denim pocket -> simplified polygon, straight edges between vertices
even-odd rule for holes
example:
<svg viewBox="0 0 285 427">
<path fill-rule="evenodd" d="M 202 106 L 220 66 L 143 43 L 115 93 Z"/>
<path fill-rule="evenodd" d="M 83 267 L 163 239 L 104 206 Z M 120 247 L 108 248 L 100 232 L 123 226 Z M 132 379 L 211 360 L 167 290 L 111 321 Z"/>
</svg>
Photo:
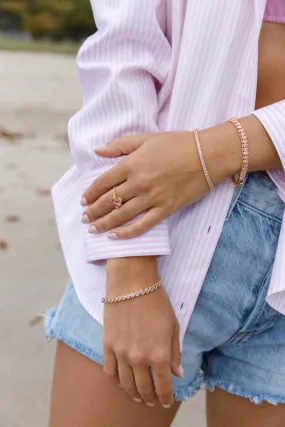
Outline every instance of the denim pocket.
<svg viewBox="0 0 285 427">
<path fill-rule="evenodd" d="M 253 335 L 261 333 L 266 330 L 272 327 L 277 321 L 280 318 L 281 314 L 274 309 L 267 303 L 266 298 L 271 277 L 273 266 L 272 265 L 262 283 L 257 297 L 256 303 L 251 312 L 245 321 L 243 327 L 225 344 L 230 344 L 243 342 L 248 339 Z"/>
</svg>

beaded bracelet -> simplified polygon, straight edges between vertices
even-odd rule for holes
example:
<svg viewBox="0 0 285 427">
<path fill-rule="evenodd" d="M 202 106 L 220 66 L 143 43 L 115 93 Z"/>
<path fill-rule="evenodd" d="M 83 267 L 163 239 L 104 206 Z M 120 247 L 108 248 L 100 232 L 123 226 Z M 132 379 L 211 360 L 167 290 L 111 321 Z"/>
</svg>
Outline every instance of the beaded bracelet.
<svg viewBox="0 0 285 427">
<path fill-rule="evenodd" d="M 210 189 L 210 191 L 215 191 L 215 188 L 213 184 L 206 166 L 202 150 L 199 137 L 199 133 L 197 129 L 194 129 L 193 133 L 194 133 L 195 140 L 199 156 L 201 165 L 205 176 L 205 178 Z"/>
<path fill-rule="evenodd" d="M 238 178 L 237 180 L 234 176 L 231 179 L 234 185 L 237 187 L 241 186 L 244 182 L 245 179 L 248 172 L 249 158 L 249 149 L 247 136 L 243 127 L 240 122 L 236 119 L 232 117 L 228 119 L 228 122 L 232 123 L 235 127 L 238 132 L 241 141 L 242 151 L 242 164 L 241 171 Z"/>
<path fill-rule="evenodd" d="M 102 303 L 106 304 L 110 304 L 120 302 L 126 300 L 133 299 L 133 298 L 142 296 L 153 292 L 159 288 L 163 285 L 163 278 L 160 276 L 158 281 L 153 285 L 147 288 L 130 293 L 115 297 L 111 298 L 105 297 L 102 298 Z"/>
</svg>

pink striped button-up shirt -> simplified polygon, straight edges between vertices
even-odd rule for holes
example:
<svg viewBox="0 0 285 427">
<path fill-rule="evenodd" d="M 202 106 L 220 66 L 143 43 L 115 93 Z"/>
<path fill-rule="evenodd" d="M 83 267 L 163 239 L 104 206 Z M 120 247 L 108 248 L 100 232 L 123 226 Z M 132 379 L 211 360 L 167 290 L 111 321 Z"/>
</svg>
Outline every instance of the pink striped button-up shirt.
<svg viewBox="0 0 285 427">
<path fill-rule="evenodd" d="M 82 108 L 69 122 L 69 136 L 74 165 L 52 189 L 59 233 L 65 259 L 79 299 L 87 311 L 99 322 L 103 321 L 102 297 L 105 293 L 106 271 L 106 259 L 132 256 L 157 255 L 160 271 L 180 324 L 180 336 L 182 340 L 222 230 L 234 189 L 230 181 L 222 183 L 214 193 L 209 194 L 199 202 L 180 211 L 142 236 L 125 241 L 112 241 L 106 238 L 106 234 L 92 235 L 87 232 L 88 226 L 81 224 L 82 209 L 80 199 L 83 192 L 96 178 L 119 160 L 98 157 L 93 151 L 94 147 L 104 144 L 118 136 L 168 130 L 192 130 L 196 127 L 201 129 L 223 122 L 230 116 L 243 117 L 254 111 L 257 79 L 258 41 L 266 4 L 266 0 L 239 1 L 215 0 L 91 0 L 98 32 L 86 40 L 78 53 L 77 62 L 83 100 Z M 257 116 L 262 121 L 278 151 L 285 168 L 285 100 L 254 112 Z M 280 236 L 267 302 L 285 315 L 285 221 Z M 279 189 L 280 196 L 285 202 L 285 175 L 283 170 L 269 172 Z"/>
</svg>

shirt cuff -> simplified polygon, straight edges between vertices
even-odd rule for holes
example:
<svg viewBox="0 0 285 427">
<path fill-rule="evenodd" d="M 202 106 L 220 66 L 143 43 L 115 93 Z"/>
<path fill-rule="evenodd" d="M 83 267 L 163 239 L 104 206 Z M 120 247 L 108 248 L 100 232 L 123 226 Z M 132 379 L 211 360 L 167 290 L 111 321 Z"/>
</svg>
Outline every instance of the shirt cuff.
<svg viewBox="0 0 285 427">
<path fill-rule="evenodd" d="M 255 111 L 253 113 L 260 121 L 263 125 L 270 137 L 277 151 L 281 161 L 284 172 L 285 170 L 285 100 L 284 100 L 268 106 Z"/>
<path fill-rule="evenodd" d="M 137 256 L 155 256 L 170 255 L 170 245 L 167 220 L 164 220 L 142 235 L 134 238 L 122 240 L 111 240 L 107 238 L 107 233 L 97 234 L 92 234 L 88 233 L 89 226 L 82 224 L 84 228 L 83 236 L 86 259 L 87 262 L 92 262 L 114 258 Z M 92 177 L 88 176 L 83 178 L 83 188 L 85 189 L 93 183 L 96 178 L 94 175 Z M 101 169 L 100 174 L 101 176 L 102 171 Z"/>
</svg>

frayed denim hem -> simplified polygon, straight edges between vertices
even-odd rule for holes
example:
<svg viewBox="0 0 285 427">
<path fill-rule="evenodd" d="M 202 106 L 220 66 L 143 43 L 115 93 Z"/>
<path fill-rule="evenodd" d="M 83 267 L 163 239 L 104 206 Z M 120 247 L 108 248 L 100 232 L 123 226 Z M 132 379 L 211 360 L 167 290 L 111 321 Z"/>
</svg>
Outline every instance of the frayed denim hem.
<svg viewBox="0 0 285 427">
<path fill-rule="evenodd" d="M 58 327 L 53 327 L 53 323 L 56 324 L 56 316 L 58 311 L 58 307 L 53 307 L 48 310 L 45 316 L 44 324 L 46 333 L 46 338 L 50 341 L 54 339 L 58 339 L 71 348 L 77 351 L 84 356 L 101 365 L 103 365 L 103 357 L 90 348 L 83 345 L 78 341 L 73 339 Z M 203 373 L 200 371 L 195 378 L 191 383 L 191 385 L 183 388 L 174 389 L 174 397 L 176 401 L 185 401 L 194 396 L 200 389 L 205 387 L 204 378 Z"/>
<path fill-rule="evenodd" d="M 249 399 L 252 403 L 259 404 L 263 402 L 267 402 L 273 405 L 285 404 L 285 398 L 281 396 L 271 396 L 264 394 L 258 394 L 250 393 L 236 385 L 225 381 L 208 378 L 205 379 L 202 371 L 199 372 L 189 386 L 177 389 L 174 389 L 174 399 L 179 402 L 185 401 L 192 397 L 201 389 L 207 388 L 206 389 L 211 392 L 215 390 L 215 387 L 219 387 L 229 393 Z M 63 342 L 71 348 L 77 351 L 84 356 L 101 365 L 103 365 L 103 357 L 90 348 L 83 345 L 78 341 L 73 339 L 58 327 L 53 328 L 53 321 L 56 320 L 57 311 L 57 307 L 52 307 L 46 314 L 44 324 L 46 332 L 46 336 L 48 340 L 57 339 Z"/>
<path fill-rule="evenodd" d="M 285 404 L 285 398 L 281 396 L 271 396 L 264 394 L 258 394 L 250 393 L 238 386 L 228 382 L 219 380 L 215 380 L 207 378 L 205 381 L 206 387 L 211 392 L 215 390 L 215 387 L 218 387 L 231 394 L 232 394 L 249 399 L 253 403 L 257 404 L 261 404 L 262 402 L 266 402 L 276 406 L 279 404 Z"/>
<path fill-rule="evenodd" d="M 175 401 L 182 402 L 182 401 L 186 401 L 190 398 L 194 396 L 199 390 L 205 388 L 204 376 L 202 372 L 200 371 L 196 376 L 189 386 L 179 389 L 174 390 L 174 395 Z"/>
<path fill-rule="evenodd" d="M 72 339 L 58 328 L 55 329 L 51 326 L 57 312 L 57 308 L 54 307 L 49 310 L 45 316 L 44 326 L 45 326 L 47 340 L 51 341 L 53 339 L 58 339 L 71 348 L 77 351 L 84 356 L 90 359 L 98 364 L 103 365 L 103 360 L 102 356 L 95 352 L 90 348 L 86 347 L 76 340 Z"/>
</svg>

